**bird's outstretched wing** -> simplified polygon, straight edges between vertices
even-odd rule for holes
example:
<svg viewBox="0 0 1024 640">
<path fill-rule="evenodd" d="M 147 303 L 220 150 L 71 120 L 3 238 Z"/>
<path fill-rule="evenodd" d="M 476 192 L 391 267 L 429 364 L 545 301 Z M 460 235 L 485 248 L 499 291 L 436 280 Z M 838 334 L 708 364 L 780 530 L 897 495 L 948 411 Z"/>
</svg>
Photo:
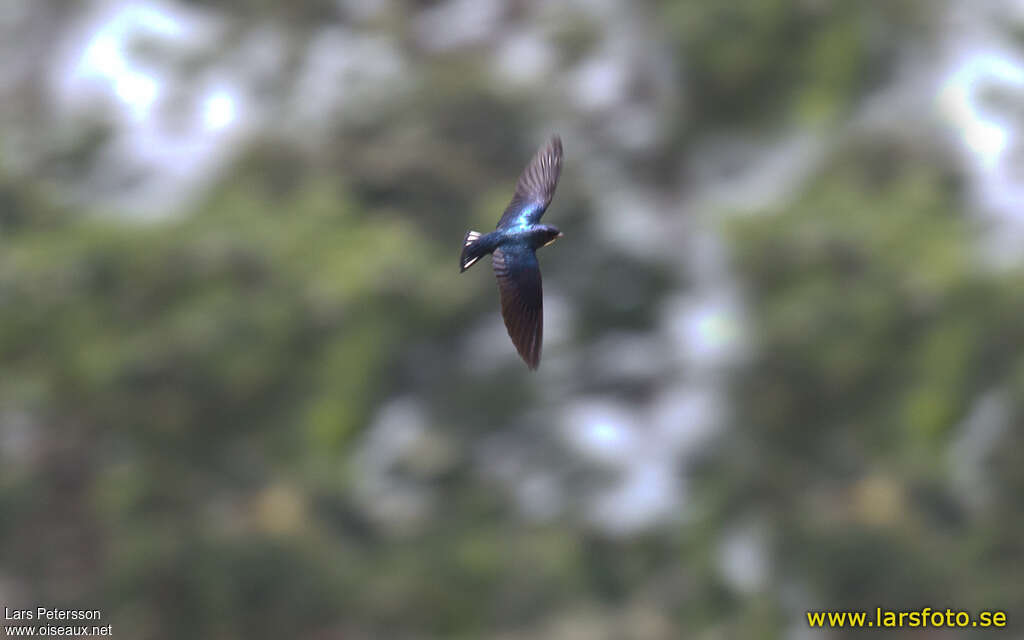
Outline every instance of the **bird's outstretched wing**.
<svg viewBox="0 0 1024 640">
<path fill-rule="evenodd" d="M 533 224 L 537 223 L 552 200 L 560 174 L 563 150 L 560 136 L 554 135 L 545 146 L 541 147 L 519 177 L 513 198 L 497 225 L 499 229 L 525 224 Z"/>
<path fill-rule="evenodd" d="M 536 369 L 540 362 L 543 330 L 543 311 L 541 274 L 536 256 L 533 250 L 525 246 L 509 246 L 497 248 L 492 255 L 492 265 L 498 281 L 503 318 L 510 337 L 518 352 L 530 369 Z"/>
</svg>

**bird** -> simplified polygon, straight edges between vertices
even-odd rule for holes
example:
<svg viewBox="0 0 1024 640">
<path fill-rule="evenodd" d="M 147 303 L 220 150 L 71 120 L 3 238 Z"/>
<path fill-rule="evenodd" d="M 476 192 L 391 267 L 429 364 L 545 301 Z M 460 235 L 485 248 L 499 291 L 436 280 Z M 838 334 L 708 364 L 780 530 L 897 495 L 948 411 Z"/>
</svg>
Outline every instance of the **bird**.
<svg viewBox="0 0 1024 640">
<path fill-rule="evenodd" d="M 498 284 L 502 314 L 507 331 L 518 353 L 531 371 L 536 370 L 540 364 L 543 329 L 543 307 L 541 274 L 535 250 L 551 244 L 565 236 L 557 227 L 538 223 L 551 202 L 561 173 L 563 150 L 561 138 L 554 134 L 535 154 L 518 179 L 513 197 L 499 221 L 495 231 L 486 233 L 470 230 L 465 235 L 460 258 L 460 273 L 464 272 L 487 254 L 492 255 L 492 265 Z"/>
</svg>

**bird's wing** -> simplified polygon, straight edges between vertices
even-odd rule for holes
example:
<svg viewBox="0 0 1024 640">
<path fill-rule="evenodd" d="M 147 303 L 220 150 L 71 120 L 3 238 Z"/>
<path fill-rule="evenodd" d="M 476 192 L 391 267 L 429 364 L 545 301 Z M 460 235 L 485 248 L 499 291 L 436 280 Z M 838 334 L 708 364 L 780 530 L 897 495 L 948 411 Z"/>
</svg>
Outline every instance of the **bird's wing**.
<svg viewBox="0 0 1024 640">
<path fill-rule="evenodd" d="M 503 318 L 510 337 L 518 352 L 530 369 L 536 369 L 540 362 L 543 330 L 543 310 L 541 274 L 535 252 L 528 247 L 506 246 L 495 250 L 492 255 L 492 264 L 499 286 Z"/>
<path fill-rule="evenodd" d="M 501 229 L 522 224 L 533 224 L 537 223 L 550 203 L 556 188 L 560 173 L 563 151 L 560 136 L 554 135 L 545 146 L 541 147 L 519 177 L 513 198 L 496 227 Z"/>
</svg>

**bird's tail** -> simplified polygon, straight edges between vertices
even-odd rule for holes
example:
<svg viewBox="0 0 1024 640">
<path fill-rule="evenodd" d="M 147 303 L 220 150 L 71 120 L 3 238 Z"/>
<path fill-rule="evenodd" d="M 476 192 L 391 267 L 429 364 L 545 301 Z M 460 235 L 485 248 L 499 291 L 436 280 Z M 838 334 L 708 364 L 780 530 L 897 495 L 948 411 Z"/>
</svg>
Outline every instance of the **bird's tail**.
<svg viewBox="0 0 1024 640">
<path fill-rule="evenodd" d="M 481 242 L 482 234 L 476 231 L 471 230 L 466 233 L 460 259 L 460 272 L 464 272 L 490 251 L 490 249 L 485 242 Z"/>
</svg>

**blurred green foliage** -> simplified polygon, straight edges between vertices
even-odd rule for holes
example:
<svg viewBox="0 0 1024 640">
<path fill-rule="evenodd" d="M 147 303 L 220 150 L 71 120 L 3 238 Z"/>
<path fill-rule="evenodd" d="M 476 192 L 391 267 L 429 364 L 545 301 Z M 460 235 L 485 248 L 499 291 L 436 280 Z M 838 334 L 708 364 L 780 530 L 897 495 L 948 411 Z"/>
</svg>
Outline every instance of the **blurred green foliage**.
<svg viewBox="0 0 1024 640">
<path fill-rule="evenodd" d="M 932 602 L 953 602 L 965 609 L 1018 608 L 1024 597 L 1010 557 L 1018 557 L 1023 547 L 1001 543 L 996 554 L 990 545 L 1021 526 L 1018 501 L 1004 496 L 965 501 L 955 468 L 983 464 L 994 486 L 1013 484 L 1012 475 L 994 470 L 989 460 L 969 461 L 955 445 L 957 432 L 985 392 L 996 388 L 1010 399 L 1012 416 L 1019 416 L 1023 397 L 1019 381 L 1024 334 L 1015 320 L 1024 310 L 1021 272 L 994 272 L 973 257 L 980 235 L 962 212 L 957 184 L 924 154 L 881 141 L 858 148 L 822 171 L 798 201 L 779 214 L 733 223 L 738 268 L 746 284 L 759 348 L 748 369 L 736 380 L 738 430 L 722 443 L 724 455 L 711 477 L 730 480 L 719 498 L 726 514 L 744 504 L 769 518 L 781 537 L 776 542 L 779 561 L 808 584 L 821 603 L 841 601 L 853 609 L 881 606 L 910 610 Z M 878 154 L 900 159 L 894 172 L 880 173 L 870 160 Z"/>
<path fill-rule="evenodd" d="M 683 479 L 693 485 L 685 517 L 647 533 L 615 538 L 587 522 L 580 490 L 560 517 L 538 523 L 523 517 L 507 492 L 473 461 L 486 436 L 504 429 L 525 431 L 571 487 L 594 479 L 550 434 L 558 410 L 514 362 L 490 375 L 473 375 L 462 338 L 497 311 L 490 277 L 456 279 L 457 241 L 467 227 L 488 228 L 500 213 L 511 181 L 534 146 L 535 97 L 497 91 L 476 50 L 423 58 L 408 100 L 386 104 L 357 122 L 340 121 L 317 151 L 273 136 L 257 137 L 203 196 L 174 218 L 142 222 L 69 204 L 53 180 L 0 176 L 0 420 L 6 426 L 0 456 L 0 579 L 26 605 L 101 608 L 119 637 L 534 638 L 788 637 L 805 609 L 919 608 L 1007 609 L 1011 622 L 1024 616 L 1021 425 L 1024 403 L 1024 271 L 985 267 L 959 175 L 930 148 L 871 138 L 837 143 L 789 202 L 728 220 L 720 227 L 743 295 L 753 346 L 748 359 L 724 381 L 729 395 L 727 423 Z M 732 3 L 665 2 L 654 5 L 651 18 L 679 61 L 689 108 L 673 114 L 655 176 L 678 176 L 696 137 L 709 131 L 835 126 L 887 78 L 902 40 L 928 34 L 930 3 L 754 0 Z M 559 191 L 559 225 L 570 231 L 572 251 L 545 253 L 545 273 L 572 299 L 578 317 L 567 350 L 590 351 L 613 332 L 653 333 L 663 302 L 692 283 L 666 260 L 625 255 L 595 230 L 582 179 L 567 177 Z M 423 420 L 435 435 L 428 455 L 400 460 L 390 482 L 425 497 L 430 514 L 405 527 L 380 522 L 361 486 L 360 445 L 380 407 L 412 393 L 424 401 Z M 768 580 L 744 591 L 723 575 L 719 553 L 727 533 L 752 521 L 765 534 Z M 299 42 L 317 24 L 337 18 L 335 3 L 195 3 L 287 25 Z M 981 399 L 996 393 L 1009 424 L 981 460 L 965 460 L 956 443 Z M 572 66 L 592 53 L 603 36 L 595 21 L 553 29 L 560 62 Z M 611 388 L 580 365 L 568 391 L 645 398 L 654 392 L 646 380 Z M 964 489 L 958 471 L 970 463 L 984 467 L 985 487 Z M 372 27 L 412 49 L 403 19 Z M 615 152 L 605 140 L 593 156 Z"/>
<path fill-rule="evenodd" d="M 850 111 L 865 92 L 882 84 L 891 68 L 889 62 L 903 39 L 916 33 L 930 18 L 928 4 L 915 0 L 875 0 L 857 3 L 780 0 L 745 0 L 729 3 L 663 2 L 664 23 L 679 50 L 679 58 L 684 62 L 695 115 L 689 122 L 696 129 L 710 125 L 776 127 L 781 122 L 826 125 Z"/>
</svg>

